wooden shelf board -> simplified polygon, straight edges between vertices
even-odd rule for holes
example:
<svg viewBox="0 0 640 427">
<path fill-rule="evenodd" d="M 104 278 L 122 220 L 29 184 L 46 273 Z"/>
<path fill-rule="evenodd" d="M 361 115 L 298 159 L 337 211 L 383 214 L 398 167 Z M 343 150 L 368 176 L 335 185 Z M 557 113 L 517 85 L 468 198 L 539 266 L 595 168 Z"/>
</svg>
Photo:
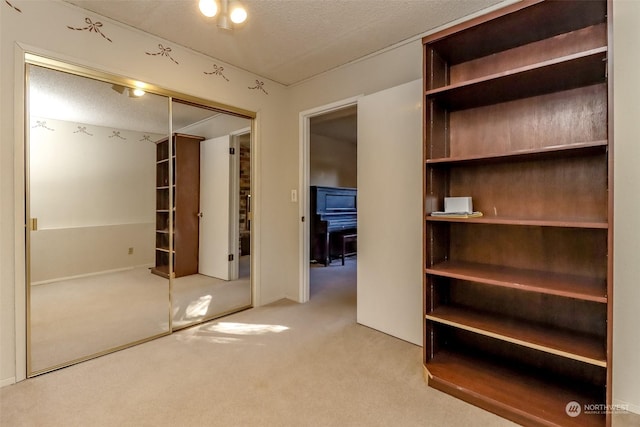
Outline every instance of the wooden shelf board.
<svg viewBox="0 0 640 427">
<path fill-rule="evenodd" d="M 169 278 L 168 267 L 169 266 L 157 266 L 151 268 L 151 273 L 165 278 Z"/>
<path fill-rule="evenodd" d="M 524 98 L 606 82 L 606 63 L 607 47 L 601 47 L 523 67 L 431 90 L 425 92 L 427 99 L 432 99 L 441 104 L 450 110 L 459 110 L 472 108 Z"/>
<path fill-rule="evenodd" d="M 606 1 L 572 2 L 568 1 L 550 2 L 541 2 L 529 0 L 510 5 L 495 13 L 502 14 L 502 10 L 511 12 L 500 16 L 495 21 L 490 13 L 435 34 L 424 37 L 422 42 L 429 44 L 450 64 L 456 64 L 482 57 L 572 31 L 605 22 L 607 11 Z M 523 28 L 532 28 L 532 22 L 544 22 L 544 25 L 536 25 L 534 30 L 522 31 Z"/>
<path fill-rule="evenodd" d="M 585 427 L 590 426 L 601 426 L 605 424 L 605 415 L 581 414 L 574 418 L 567 416 L 566 405 L 570 402 L 575 401 L 582 405 L 595 403 L 602 404 L 600 395 L 604 396 L 604 385 L 601 391 L 597 388 L 577 385 L 572 381 L 564 381 L 557 379 L 549 380 L 533 372 L 516 369 L 494 361 L 490 361 L 442 350 L 424 366 L 427 371 L 429 385 L 468 402 L 524 425 L 567 426 Z"/>
<path fill-rule="evenodd" d="M 527 291 L 602 303 L 607 303 L 606 282 L 605 278 L 595 278 L 573 275 L 521 269 L 486 264 L 472 263 L 457 261 L 446 261 L 425 269 L 425 273 L 437 276 L 446 277 Z"/>
<path fill-rule="evenodd" d="M 491 162 L 522 160 L 531 160 L 549 158 L 556 158 L 560 156 L 571 156 L 585 154 L 595 152 L 606 149 L 608 142 L 607 140 L 592 141 L 576 143 L 522 150 L 504 153 L 495 153 L 473 156 L 467 156 L 427 159 L 426 162 L 427 166 L 468 164 L 479 163 L 484 164 Z"/>
<path fill-rule="evenodd" d="M 608 229 L 608 222 L 605 220 L 586 220 L 564 219 L 547 220 L 492 216 L 487 216 L 467 218 L 451 218 L 427 215 L 425 221 L 432 222 L 461 222 L 481 224 L 507 225 L 526 226 L 558 227 L 565 228 Z"/>
<path fill-rule="evenodd" d="M 604 339 L 575 332 L 533 324 L 516 319 L 499 317 L 474 310 L 452 306 L 440 306 L 424 317 L 428 320 L 447 325 L 519 345 L 602 367 L 607 367 L 606 352 L 606 343 Z"/>
</svg>

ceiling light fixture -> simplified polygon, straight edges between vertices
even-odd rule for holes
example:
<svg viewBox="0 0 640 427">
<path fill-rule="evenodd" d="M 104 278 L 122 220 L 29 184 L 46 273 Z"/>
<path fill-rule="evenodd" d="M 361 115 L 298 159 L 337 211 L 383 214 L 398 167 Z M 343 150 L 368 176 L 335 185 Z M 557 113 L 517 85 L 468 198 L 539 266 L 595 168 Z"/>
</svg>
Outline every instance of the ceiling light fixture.
<svg viewBox="0 0 640 427">
<path fill-rule="evenodd" d="M 133 88 L 127 87 L 120 85 L 116 84 L 112 84 L 112 89 L 122 95 L 126 94 L 127 95 L 132 98 L 138 98 L 142 96 L 146 93 L 144 90 L 139 87 Z M 138 86 L 138 84 L 135 85 Z"/>
<path fill-rule="evenodd" d="M 217 19 L 217 27 L 230 30 L 233 29 L 233 24 L 240 24 L 246 21 L 248 15 L 246 9 L 237 1 L 233 1 L 230 5 L 229 0 L 199 0 L 199 6 L 201 13 L 207 17 L 214 17 L 220 9 L 220 14 Z"/>
</svg>

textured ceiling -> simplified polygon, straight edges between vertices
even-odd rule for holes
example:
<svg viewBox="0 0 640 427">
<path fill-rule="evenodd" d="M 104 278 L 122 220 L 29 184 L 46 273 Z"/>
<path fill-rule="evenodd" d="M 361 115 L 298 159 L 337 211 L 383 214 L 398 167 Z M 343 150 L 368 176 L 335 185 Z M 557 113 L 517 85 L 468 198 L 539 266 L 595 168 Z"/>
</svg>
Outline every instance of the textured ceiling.
<svg viewBox="0 0 640 427">
<path fill-rule="evenodd" d="M 214 19 L 206 18 L 199 13 L 197 0 L 65 0 L 78 6 L 192 49 L 235 66 L 286 85 L 293 84 L 393 45 L 415 37 L 435 28 L 501 2 L 501 0 L 242 0 L 249 14 L 248 20 L 233 31 L 218 29 Z"/>
<path fill-rule="evenodd" d="M 127 92 L 119 93 L 111 84 L 37 66 L 29 66 L 29 101 L 30 115 L 34 116 L 128 130 L 161 134 L 168 134 L 168 98 L 148 93 L 139 98 L 128 97 Z M 200 121 L 221 114 L 206 109 L 194 107 L 173 102 L 173 129 L 176 130 Z"/>
</svg>

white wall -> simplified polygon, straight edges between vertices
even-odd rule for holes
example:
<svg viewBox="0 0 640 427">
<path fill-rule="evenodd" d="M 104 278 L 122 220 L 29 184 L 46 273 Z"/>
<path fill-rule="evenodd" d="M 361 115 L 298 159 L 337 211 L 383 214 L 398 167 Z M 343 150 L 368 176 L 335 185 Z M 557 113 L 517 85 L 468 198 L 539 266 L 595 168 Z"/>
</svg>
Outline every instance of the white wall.
<svg viewBox="0 0 640 427">
<path fill-rule="evenodd" d="M 132 78 L 172 90 L 256 112 L 256 155 L 254 210 L 254 230 L 262 230 L 254 238 L 256 270 L 261 272 L 256 281 L 255 303 L 259 305 L 283 298 L 286 288 L 295 286 L 297 279 L 297 208 L 289 201 L 289 191 L 297 181 L 297 163 L 287 163 L 282 167 L 282 153 L 287 153 L 281 130 L 286 103 L 286 92 L 284 87 L 266 79 L 83 10 L 64 2 L 11 0 L 22 12 L 14 10 L 4 2 L 0 3 L 0 132 L 0 386 L 24 377 L 24 286 L 24 279 L 23 139 L 22 51 L 26 51 Z M 102 24 L 99 30 L 110 38 L 111 43 L 96 32 L 68 30 L 67 26 L 85 26 L 85 17 Z M 214 64 L 224 67 L 228 81 L 219 76 L 203 74 L 212 69 Z M 176 63 L 166 56 L 146 54 L 157 52 L 159 43 L 171 48 L 171 54 Z M 254 89 L 256 80 L 262 81 L 264 90 Z M 275 247 L 280 250 L 261 250 Z"/>
<path fill-rule="evenodd" d="M 346 187 L 357 188 L 357 144 L 324 136 L 310 133 L 310 170 L 309 183 L 313 186 L 323 186 Z"/>
<path fill-rule="evenodd" d="M 161 139 L 163 135 L 118 129 L 32 116 L 30 120 L 30 203 L 31 217 L 38 219 L 38 230 L 31 233 L 31 282 L 38 283 L 64 278 L 143 265 L 151 265 L 154 261 L 155 186 L 156 148 L 154 141 Z M 133 254 L 128 253 L 128 248 L 133 248 Z"/>
<path fill-rule="evenodd" d="M 155 183 L 156 149 L 154 141 L 161 139 L 162 135 L 123 130 L 116 130 L 99 126 L 69 122 L 33 116 L 30 122 L 30 166 L 31 216 L 38 218 L 39 229 L 155 222 Z M 84 128 L 85 132 L 81 132 L 78 128 Z"/>
<path fill-rule="evenodd" d="M 638 79 L 640 72 L 640 32 L 637 27 L 640 22 L 640 2 L 633 0 L 617 0 L 613 2 L 614 12 L 614 53 L 608 57 L 614 61 L 614 164 L 614 300 L 613 399 L 618 403 L 628 404 L 631 411 L 640 413 L 640 230 L 638 213 L 640 209 L 640 197 L 638 191 L 640 180 L 640 86 Z"/>
</svg>

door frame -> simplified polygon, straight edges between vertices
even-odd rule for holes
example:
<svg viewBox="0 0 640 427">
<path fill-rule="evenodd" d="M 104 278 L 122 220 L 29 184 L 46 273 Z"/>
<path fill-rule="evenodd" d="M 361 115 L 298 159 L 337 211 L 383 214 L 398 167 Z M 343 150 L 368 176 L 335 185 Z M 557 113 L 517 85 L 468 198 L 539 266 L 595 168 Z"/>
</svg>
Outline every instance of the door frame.
<svg viewBox="0 0 640 427">
<path fill-rule="evenodd" d="M 231 241 L 229 247 L 231 252 L 234 256 L 230 266 L 230 280 L 237 280 L 239 276 L 239 219 L 239 215 L 240 199 L 239 195 L 240 189 L 240 137 L 244 135 L 249 134 L 252 140 L 251 127 L 249 126 L 230 133 L 230 147 L 234 149 L 235 155 L 231 156 L 230 175 L 230 189 L 231 193 L 230 202 L 230 221 L 231 225 L 230 230 L 230 237 Z M 252 192 L 253 186 L 250 173 L 250 193 Z M 250 231 L 250 241 L 252 237 L 251 228 Z"/>
<path fill-rule="evenodd" d="M 300 222 L 299 225 L 299 277 L 298 302 L 303 303 L 307 302 L 310 296 L 309 275 L 310 251 L 309 206 L 310 164 L 310 120 L 311 118 L 356 105 L 357 106 L 359 98 L 363 96 L 362 94 L 352 97 L 303 111 L 299 113 L 299 189 L 298 193 L 299 213 Z"/>
</svg>

